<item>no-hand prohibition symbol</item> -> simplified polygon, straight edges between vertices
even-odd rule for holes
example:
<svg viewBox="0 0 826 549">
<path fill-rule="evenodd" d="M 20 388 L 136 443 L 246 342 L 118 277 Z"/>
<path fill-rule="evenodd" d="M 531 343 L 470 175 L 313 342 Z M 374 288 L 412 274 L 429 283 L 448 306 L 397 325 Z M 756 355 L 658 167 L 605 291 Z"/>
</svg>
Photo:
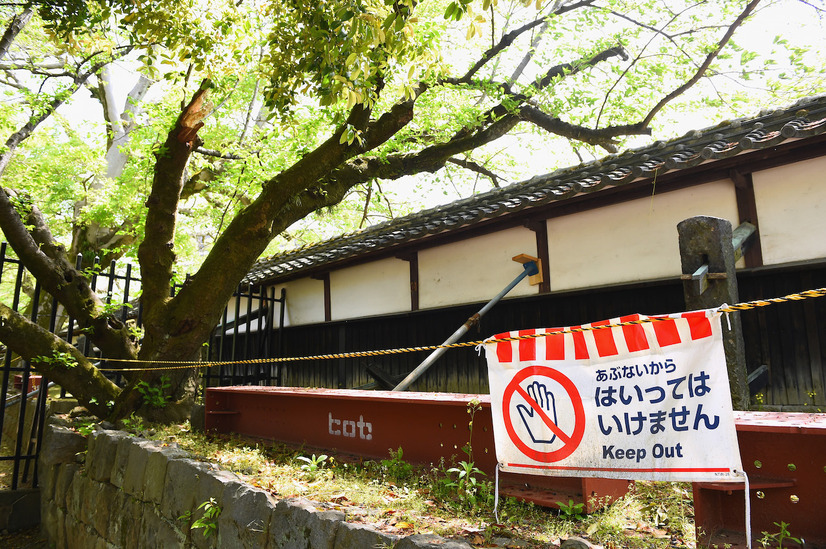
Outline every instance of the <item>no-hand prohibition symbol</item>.
<svg viewBox="0 0 826 549">
<path fill-rule="evenodd" d="M 536 461 L 547 463 L 556 462 L 564 459 L 573 453 L 581 442 L 585 428 L 585 415 L 581 397 L 574 383 L 560 372 L 550 367 L 538 366 L 532 366 L 520 370 L 513 378 L 504 390 L 502 404 L 503 418 L 507 433 L 514 444 L 524 455 Z M 537 401 L 520 383 L 532 376 L 549 378 L 563 387 L 572 405 L 574 416 L 574 426 L 572 431 L 569 435 L 551 418 Z M 514 394 L 518 394 L 530 406 L 532 413 L 537 414 L 543 423 L 556 437 L 563 445 L 554 451 L 543 451 L 537 448 L 546 445 L 523 441 L 514 427 L 511 411 L 511 405 Z"/>
</svg>

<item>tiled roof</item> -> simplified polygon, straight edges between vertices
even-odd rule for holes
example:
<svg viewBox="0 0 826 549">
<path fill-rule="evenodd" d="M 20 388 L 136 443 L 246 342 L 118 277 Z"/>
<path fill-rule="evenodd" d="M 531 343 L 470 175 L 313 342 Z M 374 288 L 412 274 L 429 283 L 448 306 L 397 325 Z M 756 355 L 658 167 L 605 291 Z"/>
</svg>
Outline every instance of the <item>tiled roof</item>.
<svg viewBox="0 0 826 549">
<path fill-rule="evenodd" d="M 384 250 L 438 233 L 446 232 L 494 218 L 612 187 L 619 187 L 674 171 L 695 167 L 702 163 L 729 158 L 745 152 L 773 147 L 790 140 L 826 134 L 826 95 L 802 100 L 788 108 L 766 111 L 755 117 L 739 119 L 703 130 L 693 131 L 680 138 L 609 156 L 596 161 L 538 176 L 445 205 L 411 214 L 315 244 L 260 260 L 252 268 L 244 281 L 255 284 L 295 276 L 303 272 L 364 254 Z"/>
</svg>

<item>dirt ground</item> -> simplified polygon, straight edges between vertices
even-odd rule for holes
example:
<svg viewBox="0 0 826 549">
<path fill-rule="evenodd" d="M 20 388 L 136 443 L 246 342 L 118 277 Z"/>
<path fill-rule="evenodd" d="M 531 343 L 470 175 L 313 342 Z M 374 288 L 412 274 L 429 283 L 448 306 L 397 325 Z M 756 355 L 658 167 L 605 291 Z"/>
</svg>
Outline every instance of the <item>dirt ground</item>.
<svg viewBox="0 0 826 549">
<path fill-rule="evenodd" d="M 50 547 L 44 536 L 41 535 L 40 526 L 29 529 L 10 533 L 6 531 L 0 532 L 0 547 L 7 549 L 46 549 Z"/>
</svg>

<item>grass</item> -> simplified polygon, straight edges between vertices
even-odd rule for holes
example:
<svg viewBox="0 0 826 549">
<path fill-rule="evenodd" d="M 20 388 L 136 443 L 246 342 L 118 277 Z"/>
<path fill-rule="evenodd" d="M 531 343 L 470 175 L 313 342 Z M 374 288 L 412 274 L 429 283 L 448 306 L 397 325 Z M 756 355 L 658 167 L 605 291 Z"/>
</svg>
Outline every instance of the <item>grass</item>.
<svg viewBox="0 0 826 549">
<path fill-rule="evenodd" d="M 198 459 L 211 462 L 241 475 L 251 484 L 269 491 L 277 498 L 305 497 L 327 508 L 345 511 L 348 520 L 367 522 L 380 529 L 398 534 L 433 533 L 455 539 L 460 538 L 475 546 L 483 547 L 496 538 L 519 539 L 529 547 L 552 547 L 570 536 L 584 537 L 608 549 L 665 548 L 695 548 L 691 485 L 686 483 L 637 482 L 628 495 L 593 514 L 583 517 L 570 502 L 563 502 L 562 510 L 552 510 L 507 498 L 500 501 L 499 520 L 494 517 L 492 480 L 467 465 L 440 463 L 425 467 L 408 464 L 403 457 L 403 449 L 389 450 L 387 459 L 370 460 L 334 455 L 329 456 L 280 444 L 229 437 L 208 436 L 190 431 L 188 424 L 167 426 L 148 425 L 138 420 L 127 420 L 122 428 L 145 437 L 170 443 L 174 442 Z"/>
</svg>

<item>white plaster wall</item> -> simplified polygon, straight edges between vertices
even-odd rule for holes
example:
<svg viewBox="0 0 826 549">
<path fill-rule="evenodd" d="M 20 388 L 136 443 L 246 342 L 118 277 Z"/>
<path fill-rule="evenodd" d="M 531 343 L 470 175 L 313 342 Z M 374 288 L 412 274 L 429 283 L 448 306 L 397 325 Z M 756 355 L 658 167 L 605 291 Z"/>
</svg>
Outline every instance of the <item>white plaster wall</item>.
<svg viewBox="0 0 826 549">
<path fill-rule="evenodd" d="M 410 267 L 408 262 L 394 258 L 389 258 L 330 272 L 331 293 L 331 316 L 333 320 L 361 317 L 407 311 L 411 309 L 410 286 Z"/>
<path fill-rule="evenodd" d="M 522 272 L 522 265 L 512 261 L 512 257 L 522 253 L 537 256 L 535 234 L 527 228 L 515 228 L 425 250 L 419 252 L 420 309 L 488 300 L 497 294 L 509 283 Z M 538 294 L 538 286 L 530 286 L 526 277 L 507 296 L 512 297 Z"/>
<path fill-rule="evenodd" d="M 826 257 L 826 158 L 822 157 L 754 173 L 753 177 L 764 264 L 768 265 L 801 260 L 816 259 Z"/>
<path fill-rule="evenodd" d="M 734 188 L 730 180 L 724 180 L 596 209 L 547 220 L 548 229 L 551 281 L 551 291 L 588 287 L 616 283 L 638 281 L 681 274 L 677 225 L 681 220 L 698 215 L 714 216 L 728 219 L 735 228 L 739 219 Z"/>
<path fill-rule="evenodd" d="M 227 315 L 226 320 L 228 324 L 234 321 L 236 316 L 236 302 L 240 301 L 239 306 L 239 316 L 243 319 L 246 315 L 249 298 L 245 297 L 237 297 L 233 296 L 227 304 Z M 250 313 L 257 311 L 260 303 L 260 300 L 254 298 L 250 307 Z M 238 333 L 246 333 L 246 322 L 242 321 L 238 328 Z M 258 326 L 257 318 L 252 321 L 252 332 L 256 331 Z M 231 335 L 236 332 L 234 327 L 233 327 L 226 330 L 227 335 Z M 218 322 L 223 322 L 223 313 Z"/>
<path fill-rule="evenodd" d="M 247 312 L 247 304 L 249 300 L 247 297 L 240 297 L 232 296 L 227 305 L 227 322 L 232 322 L 235 318 L 236 303 L 240 300 L 239 309 L 239 316 L 244 317 Z M 257 299 L 254 299 L 251 307 L 251 311 L 257 310 L 259 303 Z M 220 321 L 219 322 L 223 320 L 223 314 Z"/>
<path fill-rule="evenodd" d="M 279 296 L 282 288 L 286 288 L 286 300 L 284 326 L 292 326 L 324 322 L 324 285 L 323 281 L 306 277 L 275 286 L 275 295 Z"/>
</svg>

